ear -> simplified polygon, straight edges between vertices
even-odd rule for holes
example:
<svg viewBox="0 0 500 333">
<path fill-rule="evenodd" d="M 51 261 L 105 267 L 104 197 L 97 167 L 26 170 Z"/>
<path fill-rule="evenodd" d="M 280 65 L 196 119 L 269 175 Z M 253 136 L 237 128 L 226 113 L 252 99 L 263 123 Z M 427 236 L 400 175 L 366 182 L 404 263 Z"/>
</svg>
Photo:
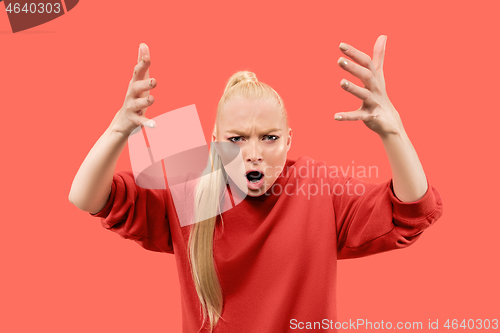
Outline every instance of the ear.
<svg viewBox="0 0 500 333">
<path fill-rule="evenodd" d="M 289 129 L 287 143 L 287 152 L 289 151 L 291 147 L 292 137 L 292 130 L 290 127 Z"/>
</svg>

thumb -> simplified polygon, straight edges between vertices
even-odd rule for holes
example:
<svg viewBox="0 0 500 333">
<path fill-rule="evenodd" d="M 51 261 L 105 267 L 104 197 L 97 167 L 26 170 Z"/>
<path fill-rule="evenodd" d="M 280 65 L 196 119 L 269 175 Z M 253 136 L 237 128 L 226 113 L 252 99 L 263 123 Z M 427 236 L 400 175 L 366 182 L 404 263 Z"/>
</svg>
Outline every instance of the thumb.
<svg viewBox="0 0 500 333">
<path fill-rule="evenodd" d="M 146 118 L 147 117 L 139 117 L 139 121 L 142 125 L 143 126 L 150 128 L 155 128 L 156 126 L 156 124 L 154 120 Z"/>
<path fill-rule="evenodd" d="M 377 40 L 374 46 L 373 57 L 373 62 L 377 70 L 383 71 L 383 67 L 385 55 L 385 49 L 386 45 L 387 37 L 386 35 L 380 35 L 377 39 Z"/>
</svg>

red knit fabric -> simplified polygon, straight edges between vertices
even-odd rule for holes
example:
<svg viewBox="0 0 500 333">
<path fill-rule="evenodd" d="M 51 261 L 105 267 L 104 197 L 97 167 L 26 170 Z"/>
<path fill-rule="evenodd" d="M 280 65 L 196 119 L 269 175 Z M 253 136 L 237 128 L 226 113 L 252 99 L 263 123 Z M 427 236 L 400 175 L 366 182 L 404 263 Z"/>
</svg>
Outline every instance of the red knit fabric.
<svg viewBox="0 0 500 333">
<path fill-rule="evenodd" d="M 336 321 L 336 287 L 337 259 L 355 258 L 409 246 L 421 236 L 422 231 L 431 225 L 442 215 L 443 205 L 438 191 L 428 183 L 428 191 L 420 200 L 409 203 L 401 202 L 394 194 L 391 180 L 376 185 L 337 172 L 322 162 L 303 156 L 295 160 L 287 159 L 285 168 L 272 187 L 261 197 L 247 197 L 238 205 L 222 214 L 223 226 L 218 216 L 214 241 L 214 257 L 224 298 L 222 317 L 213 333 L 256 332 L 295 332 L 298 327 L 293 323 L 304 322 L 317 322 L 317 331 L 337 331 L 325 328 Z M 175 254 L 179 276 L 183 321 L 183 332 L 208 332 L 206 324 L 201 331 L 200 306 L 191 275 L 187 255 L 187 248 L 190 226 L 181 227 L 169 189 L 155 190 L 141 188 L 136 185 L 131 171 L 119 171 L 114 174 L 111 193 L 107 205 L 98 213 L 92 216 L 100 217 L 103 226 L 127 239 L 132 239 L 147 250 Z"/>
</svg>

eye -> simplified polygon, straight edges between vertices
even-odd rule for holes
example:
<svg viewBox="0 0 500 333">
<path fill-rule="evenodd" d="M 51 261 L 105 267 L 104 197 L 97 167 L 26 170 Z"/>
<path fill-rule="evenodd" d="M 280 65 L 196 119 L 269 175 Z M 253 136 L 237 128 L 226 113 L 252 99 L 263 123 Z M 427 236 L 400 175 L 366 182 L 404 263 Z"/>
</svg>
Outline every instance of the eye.
<svg viewBox="0 0 500 333">
<path fill-rule="evenodd" d="M 229 140 L 229 141 L 234 143 L 239 142 L 241 141 L 235 141 L 231 139 L 238 139 L 242 137 L 232 137 L 227 139 Z"/>
<path fill-rule="evenodd" d="M 242 137 L 240 136 L 238 137 L 233 137 L 226 139 L 229 141 L 234 143 L 241 142 L 242 142 Z M 275 135 L 266 135 L 265 138 L 270 138 L 269 142 L 270 141 L 275 141 L 280 138 L 279 137 Z M 237 140 L 238 139 L 240 140 Z"/>
<path fill-rule="evenodd" d="M 275 140 L 279 139 L 279 137 L 275 135 L 268 135 L 265 137 L 270 137 L 274 138 L 270 140 L 272 141 L 277 141 Z"/>
</svg>

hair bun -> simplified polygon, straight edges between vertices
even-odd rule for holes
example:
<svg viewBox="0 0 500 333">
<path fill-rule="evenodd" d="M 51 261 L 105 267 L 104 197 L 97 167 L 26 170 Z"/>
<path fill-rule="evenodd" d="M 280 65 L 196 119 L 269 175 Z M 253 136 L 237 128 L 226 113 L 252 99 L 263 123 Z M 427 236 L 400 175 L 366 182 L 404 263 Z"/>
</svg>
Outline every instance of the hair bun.
<svg viewBox="0 0 500 333">
<path fill-rule="evenodd" d="M 240 71 L 242 72 L 237 72 L 239 73 L 237 77 L 237 82 L 245 81 L 258 82 L 258 80 L 256 76 L 253 72 L 247 71 Z"/>
<path fill-rule="evenodd" d="M 224 91 L 224 94 L 232 87 L 241 82 L 258 82 L 258 80 L 256 76 L 253 72 L 247 71 L 239 71 L 235 73 L 229 78 L 229 79 L 226 85 L 226 87 Z"/>
</svg>

